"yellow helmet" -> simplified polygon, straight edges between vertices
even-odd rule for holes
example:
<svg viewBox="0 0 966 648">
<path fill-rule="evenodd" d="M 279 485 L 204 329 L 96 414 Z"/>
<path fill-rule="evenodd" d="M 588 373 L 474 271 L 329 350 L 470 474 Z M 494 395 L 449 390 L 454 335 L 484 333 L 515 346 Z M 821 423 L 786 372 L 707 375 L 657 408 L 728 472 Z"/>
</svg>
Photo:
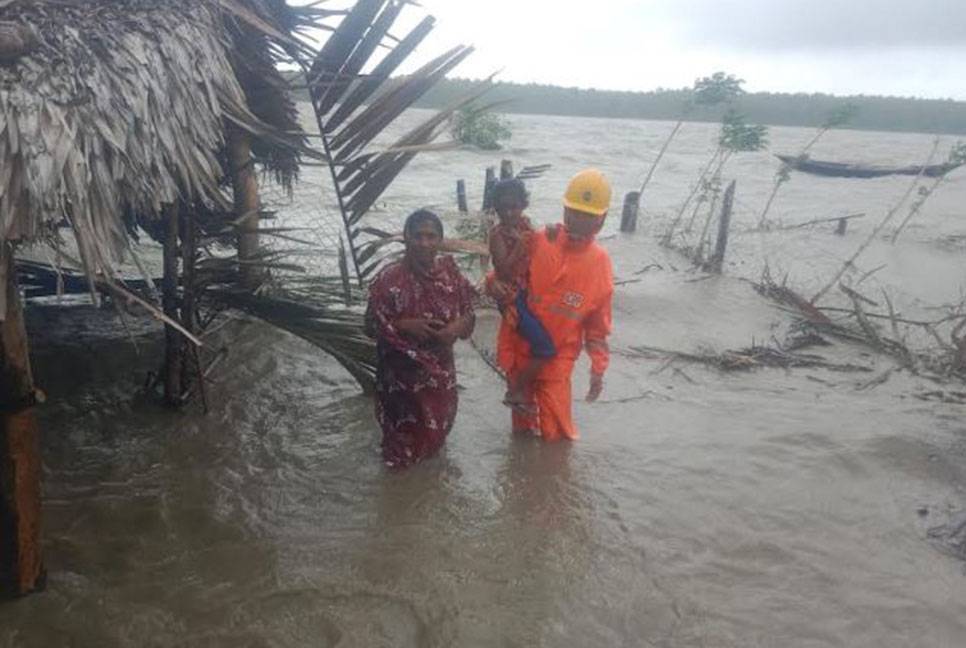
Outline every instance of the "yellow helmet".
<svg viewBox="0 0 966 648">
<path fill-rule="evenodd" d="M 581 171 L 570 180 L 563 199 L 564 206 L 574 210 L 602 217 L 606 214 L 610 206 L 611 194 L 611 185 L 601 171 L 592 168 Z"/>
</svg>

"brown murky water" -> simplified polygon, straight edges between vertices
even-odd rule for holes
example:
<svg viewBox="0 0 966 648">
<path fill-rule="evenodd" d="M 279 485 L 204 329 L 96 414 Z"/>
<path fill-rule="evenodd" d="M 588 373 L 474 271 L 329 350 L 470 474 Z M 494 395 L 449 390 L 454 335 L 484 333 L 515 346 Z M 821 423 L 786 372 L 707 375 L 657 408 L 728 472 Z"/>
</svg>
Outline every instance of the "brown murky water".
<svg viewBox="0 0 966 648">
<path fill-rule="evenodd" d="M 137 334 L 139 353 L 107 312 L 86 323 L 74 312 L 34 308 L 31 314 L 39 381 L 52 397 L 41 411 L 44 434 L 48 591 L 0 608 L 0 646 L 808 646 L 962 646 L 966 640 L 966 577 L 961 563 L 929 543 L 926 530 L 966 506 L 965 407 L 917 398 L 936 386 L 900 372 L 873 389 L 859 386 L 890 367 L 892 361 L 841 345 L 824 352 L 832 359 L 869 365 L 875 374 L 842 374 L 819 369 L 771 370 L 726 375 L 698 366 L 615 356 L 602 403 L 575 407 L 584 438 L 570 446 L 509 437 L 499 381 L 470 346 L 460 346 L 461 409 L 444 454 L 400 475 L 383 471 L 371 406 L 336 365 L 306 344 L 257 324 L 229 326 L 233 347 L 210 394 L 212 412 L 171 415 L 132 396 L 156 361 L 159 341 L 150 326 Z M 799 287 L 818 287 L 903 191 L 906 180 L 852 182 L 796 177 L 779 199 L 776 214 L 789 222 L 855 211 L 871 214 L 840 240 L 824 230 L 736 235 L 727 277 L 702 280 L 651 241 L 702 163 L 713 129 L 689 125 L 653 185 L 641 234 L 606 239 L 621 279 L 653 262 L 660 265 L 617 290 L 613 346 L 618 352 L 638 343 L 683 350 L 736 348 L 780 334 L 788 317 L 762 301 L 739 276 L 757 276 L 764 258 Z M 553 162 L 555 170 L 532 186 L 536 220 L 555 217 L 556 195 L 571 172 L 589 162 L 605 167 L 621 194 L 633 187 L 669 124 L 520 116 L 511 153 L 517 164 Z M 888 264 L 865 284 L 870 295 L 885 287 L 908 316 L 960 298 L 966 264 L 953 236 L 966 233 L 961 217 L 966 181 L 953 179 L 899 246 L 875 244 L 858 272 Z M 419 159 L 388 196 L 384 218 L 396 220 L 417 203 L 451 204 L 451 182 L 462 175 L 472 182 L 495 157 L 465 152 Z M 813 155 L 905 162 L 924 158 L 932 143 L 926 136 L 839 132 Z M 734 160 L 739 185 L 739 225 L 752 222 L 767 192 L 774 165 L 765 153 Z M 809 131 L 784 128 L 773 133 L 775 151 L 793 150 Z M 314 178 L 308 177 L 294 206 L 310 213 Z M 485 313 L 475 338 L 483 345 L 493 338 L 493 317 Z M 586 365 L 579 366 L 576 389 L 586 388 Z"/>
</svg>

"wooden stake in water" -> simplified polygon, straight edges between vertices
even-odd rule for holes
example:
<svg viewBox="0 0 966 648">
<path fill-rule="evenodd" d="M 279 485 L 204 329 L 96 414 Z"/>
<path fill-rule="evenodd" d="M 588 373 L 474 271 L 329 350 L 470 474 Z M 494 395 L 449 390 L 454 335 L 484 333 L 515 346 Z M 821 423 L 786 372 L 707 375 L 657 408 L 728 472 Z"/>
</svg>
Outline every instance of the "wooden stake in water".
<svg viewBox="0 0 966 648">
<path fill-rule="evenodd" d="M 714 253 L 708 265 L 710 271 L 719 274 L 722 272 L 724 258 L 727 246 L 732 212 L 737 181 L 733 180 L 726 190 L 719 220 L 719 227 L 716 245 Z"/>
<path fill-rule="evenodd" d="M 468 213 L 468 207 L 465 182 L 462 178 L 457 181 L 457 202 L 459 213 Z"/>
<path fill-rule="evenodd" d="M 0 323 L 0 433 L 0 597 L 21 596 L 43 588 L 45 579 L 41 542 L 41 462 L 39 440 L 40 434 L 33 407 L 39 399 L 33 383 L 27 339 L 11 243 L 0 243 L 0 288 L 4 293 L 3 319 Z"/>
<path fill-rule="evenodd" d="M 638 213 L 640 201 L 640 192 L 632 191 L 625 194 L 620 227 L 620 231 L 624 233 L 632 233 L 636 231 Z"/>
<path fill-rule="evenodd" d="M 238 235 L 237 246 L 239 262 L 250 261 L 258 257 L 259 237 L 258 231 L 260 206 L 256 173 L 251 151 L 252 142 L 250 134 L 235 126 L 230 126 L 227 131 L 227 150 L 230 164 L 234 206 Z M 255 289 L 262 280 L 262 272 L 257 266 L 243 263 L 239 265 L 242 286 L 249 289 Z"/>
</svg>

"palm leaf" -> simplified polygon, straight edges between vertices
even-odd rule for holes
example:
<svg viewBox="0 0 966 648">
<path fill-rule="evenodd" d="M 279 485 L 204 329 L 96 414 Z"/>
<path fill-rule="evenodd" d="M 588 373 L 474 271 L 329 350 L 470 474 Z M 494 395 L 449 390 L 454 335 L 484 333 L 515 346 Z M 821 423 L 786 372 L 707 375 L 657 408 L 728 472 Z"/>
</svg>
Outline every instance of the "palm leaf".
<svg viewBox="0 0 966 648">
<path fill-rule="evenodd" d="M 326 132 L 333 132 L 361 105 L 368 100 L 399 66 L 415 49 L 429 33 L 433 28 L 435 20 L 432 16 L 427 16 L 388 54 L 384 57 L 376 67 L 368 76 L 361 78 L 356 86 L 348 95 L 325 124 Z"/>
</svg>

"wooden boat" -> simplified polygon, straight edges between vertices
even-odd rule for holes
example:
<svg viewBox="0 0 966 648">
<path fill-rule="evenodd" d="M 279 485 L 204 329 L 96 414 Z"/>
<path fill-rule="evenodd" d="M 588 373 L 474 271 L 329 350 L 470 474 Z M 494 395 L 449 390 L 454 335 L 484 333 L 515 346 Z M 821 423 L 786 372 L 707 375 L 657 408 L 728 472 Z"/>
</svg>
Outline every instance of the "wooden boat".
<svg viewBox="0 0 966 648">
<path fill-rule="evenodd" d="M 933 178 L 944 175 L 961 165 L 949 163 L 923 166 L 890 167 L 815 160 L 805 157 L 799 157 L 784 155 L 776 155 L 781 161 L 793 169 L 815 175 L 830 177 L 853 178 L 873 178 L 894 175 L 916 176 L 921 174 Z"/>
</svg>

